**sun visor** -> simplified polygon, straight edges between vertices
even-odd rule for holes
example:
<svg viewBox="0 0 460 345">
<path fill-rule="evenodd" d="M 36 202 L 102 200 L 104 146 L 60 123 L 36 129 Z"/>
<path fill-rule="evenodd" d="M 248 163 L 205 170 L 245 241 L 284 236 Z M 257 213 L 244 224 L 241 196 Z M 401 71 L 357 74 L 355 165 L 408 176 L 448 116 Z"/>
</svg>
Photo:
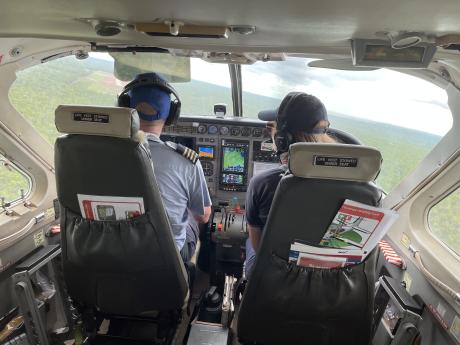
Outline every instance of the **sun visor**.
<svg viewBox="0 0 460 345">
<path fill-rule="evenodd" d="M 173 83 L 184 82 L 189 82 L 191 79 L 190 57 L 176 56 L 163 53 L 139 53 L 134 54 L 130 52 L 111 52 L 110 54 L 114 59 L 114 74 L 116 78 L 125 81 L 132 81 L 138 74 L 154 72 L 159 74 L 166 80 Z"/>
<path fill-rule="evenodd" d="M 290 146 L 289 153 L 289 168 L 293 175 L 304 178 L 332 179 L 365 182 L 374 181 L 380 172 L 382 158 L 381 154 L 377 149 L 360 145 L 338 144 L 300 143 L 295 143 Z"/>
</svg>

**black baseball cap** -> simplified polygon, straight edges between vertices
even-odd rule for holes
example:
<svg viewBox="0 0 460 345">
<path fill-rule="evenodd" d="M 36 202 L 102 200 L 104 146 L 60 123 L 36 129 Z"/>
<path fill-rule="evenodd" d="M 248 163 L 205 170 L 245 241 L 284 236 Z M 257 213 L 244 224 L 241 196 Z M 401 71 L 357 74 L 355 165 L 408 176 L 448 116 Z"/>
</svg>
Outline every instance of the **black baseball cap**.
<svg viewBox="0 0 460 345">
<path fill-rule="evenodd" d="M 315 127 L 319 121 L 323 120 L 328 121 L 327 111 L 324 105 L 317 97 L 301 92 L 291 92 L 285 96 L 278 108 L 271 110 L 266 110 L 259 112 L 258 117 L 264 121 L 276 121 L 279 129 L 283 128 L 289 131 L 301 131 L 309 134 L 322 133 L 324 130 L 316 130 Z"/>
</svg>

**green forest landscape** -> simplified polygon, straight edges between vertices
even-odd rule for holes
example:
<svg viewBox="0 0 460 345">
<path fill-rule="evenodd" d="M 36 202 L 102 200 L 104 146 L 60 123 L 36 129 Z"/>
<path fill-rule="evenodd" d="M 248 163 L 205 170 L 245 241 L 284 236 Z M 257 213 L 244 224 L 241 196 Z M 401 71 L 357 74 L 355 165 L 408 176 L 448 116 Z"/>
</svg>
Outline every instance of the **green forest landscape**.
<svg viewBox="0 0 460 345">
<path fill-rule="evenodd" d="M 10 99 L 15 108 L 31 122 L 49 143 L 53 144 L 57 134 L 54 124 L 54 110 L 60 104 L 115 105 L 116 96 L 121 87 L 113 77 L 113 62 L 92 58 L 81 61 L 69 57 L 32 67 L 18 73 L 18 77 L 10 91 Z M 411 172 L 438 142 L 441 138 L 435 135 L 387 124 L 369 121 L 339 114 L 329 114 L 332 127 L 340 129 L 355 135 L 366 145 L 375 147 L 381 151 L 384 159 L 382 171 L 377 182 L 385 190 L 389 192 L 398 185 L 401 180 Z M 195 80 L 188 83 L 176 84 L 183 106 L 183 115 L 211 115 L 213 103 L 226 103 L 231 106 L 231 94 L 228 88 Z M 454 205 L 460 203 L 460 196 L 452 195 L 442 208 L 442 212 L 435 210 L 430 217 L 430 223 L 434 232 L 453 249 L 460 254 L 460 240 L 459 231 L 450 224 L 452 217 L 457 217 L 458 209 Z M 19 197 L 21 188 L 27 189 L 27 181 L 19 173 L 0 167 L 0 193 L 7 201 Z M 244 107 L 243 111 L 245 116 L 256 118 L 259 110 L 272 108 L 279 105 L 280 100 L 256 94 L 243 93 Z"/>
</svg>

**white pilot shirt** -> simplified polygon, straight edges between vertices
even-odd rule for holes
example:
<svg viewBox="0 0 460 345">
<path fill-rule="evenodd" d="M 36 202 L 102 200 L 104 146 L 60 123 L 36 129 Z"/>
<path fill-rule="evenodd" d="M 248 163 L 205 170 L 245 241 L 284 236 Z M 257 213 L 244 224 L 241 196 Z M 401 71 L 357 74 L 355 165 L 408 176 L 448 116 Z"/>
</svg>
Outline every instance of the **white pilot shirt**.
<svg viewBox="0 0 460 345">
<path fill-rule="evenodd" d="M 177 248 L 181 250 L 185 243 L 189 212 L 193 215 L 203 215 L 205 207 L 211 206 L 211 201 L 202 167 L 199 160 L 194 164 L 189 160 L 165 145 L 158 136 L 152 133 L 145 133 L 147 138 L 151 154 L 156 178 L 162 198 L 172 229 Z"/>
</svg>

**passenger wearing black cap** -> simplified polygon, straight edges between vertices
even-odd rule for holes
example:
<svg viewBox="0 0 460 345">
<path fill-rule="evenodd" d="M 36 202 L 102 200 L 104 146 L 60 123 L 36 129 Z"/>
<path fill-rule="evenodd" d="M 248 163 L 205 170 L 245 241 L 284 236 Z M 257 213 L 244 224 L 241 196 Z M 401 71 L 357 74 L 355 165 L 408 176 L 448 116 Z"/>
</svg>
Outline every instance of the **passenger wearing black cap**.
<svg viewBox="0 0 460 345">
<path fill-rule="evenodd" d="M 250 275 L 263 231 L 277 186 L 282 176 L 287 170 L 288 151 L 289 145 L 298 142 L 309 142 L 332 143 L 336 142 L 327 133 L 329 123 L 326 109 L 323 103 L 316 97 L 302 92 L 290 92 L 283 100 L 278 108 L 274 110 L 262 111 L 258 114 L 260 119 L 266 121 L 270 124 L 273 143 L 273 148 L 277 153 L 280 159 L 280 166 L 263 172 L 253 177 L 249 184 L 246 197 L 246 211 L 249 234 L 249 238 L 246 244 L 246 259 L 245 268 L 246 278 Z"/>
</svg>

